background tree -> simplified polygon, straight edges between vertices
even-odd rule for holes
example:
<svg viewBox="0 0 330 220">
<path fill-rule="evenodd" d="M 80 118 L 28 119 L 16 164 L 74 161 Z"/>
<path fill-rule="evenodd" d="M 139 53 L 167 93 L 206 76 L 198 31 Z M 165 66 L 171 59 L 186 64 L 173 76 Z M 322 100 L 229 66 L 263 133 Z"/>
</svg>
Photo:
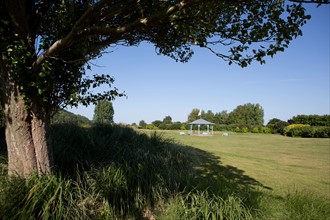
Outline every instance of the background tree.
<svg viewBox="0 0 330 220">
<path fill-rule="evenodd" d="M 288 120 L 290 124 L 307 124 L 313 126 L 330 126 L 330 115 L 296 115 L 298 116 L 294 116 L 293 118 Z"/>
<path fill-rule="evenodd" d="M 289 125 L 289 123 L 276 118 L 271 119 L 267 124 L 267 127 L 270 128 L 272 133 L 277 133 L 284 134 L 284 128 Z"/>
<path fill-rule="evenodd" d="M 172 119 L 171 116 L 167 116 L 163 119 L 163 123 L 167 124 L 171 124 L 172 123 Z"/>
<path fill-rule="evenodd" d="M 111 124 L 114 122 L 113 119 L 114 111 L 113 107 L 112 102 L 111 102 L 107 100 L 100 100 L 102 101 L 98 101 L 96 105 L 94 110 L 94 114 L 93 119 L 94 123 L 101 124 Z"/>
<path fill-rule="evenodd" d="M 86 125 L 90 125 L 91 123 L 91 121 L 86 117 L 79 115 L 74 114 L 65 110 L 59 110 L 51 119 L 51 123 L 54 124 L 63 124 L 63 123 L 67 124 Z"/>
<path fill-rule="evenodd" d="M 139 123 L 139 127 L 144 128 L 148 125 L 147 124 L 144 120 L 141 120 Z"/>
<path fill-rule="evenodd" d="M 159 120 L 156 120 L 151 123 L 154 125 L 154 126 L 159 128 L 160 124 L 164 123 L 163 122 Z"/>
<path fill-rule="evenodd" d="M 226 125 L 230 123 L 228 123 L 229 113 L 225 110 L 224 110 L 220 112 L 215 114 L 214 117 L 214 123 L 220 125 Z"/>
<path fill-rule="evenodd" d="M 210 110 L 209 110 L 204 114 L 203 118 L 208 121 L 214 123 L 214 113 Z"/>
<path fill-rule="evenodd" d="M 201 112 L 201 116 L 199 116 L 200 109 L 195 108 L 189 113 L 188 118 L 188 122 L 191 122 L 196 120 L 200 118 L 200 117 L 203 118 L 204 118 L 205 114 L 205 112 L 203 109 Z"/>
<path fill-rule="evenodd" d="M 285 1 L 256 1 L 196 0 L 152 1 L 148 0 L 134 1 L 95 0 L 69 1 L 44 1 L 0 0 L 0 78 L 1 104 L 3 108 L 6 127 L 6 140 L 8 152 L 8 167 L 9 173 L 26 176 L 33 172 L 49 174 L 53 165 L 52 149 L 49 139 L 50 114 L 60 108 L 81 103 L 85 105 L 105 99 L 111 100 L 120 94 L 116 88 L 110 88 L 102 94 L 94 94 L 88 89 L 102 84 L 113 85 L 113 79 L 108 75 L 94 75 L 91 79 L 85 76 L 86 69 L 90 68 L 89 61 L 100 56 L 110 46 L 118 45 L 131 46 L 146 41 L 155 45 L 157 53 L 168 56 L 178 61 L 187 62 L 193 54 L 192 46 L 199 46 L 207 49 L 230 64 L 235 63 L 244 67 L 254 60 L 264 64 L 264 56 L 272 56 L 287 47 L 292 39 L 302 34 L 301 28 L 311 16 L 306 15 L 303 5 L 296 0 L 289 4 Z M 328 1 L 320 0 L 315 2 L 323 3 Z M 217 51 L 229 51 L 224 54 Z"/>
<path fill-rule="evenodd" d="M 260 105 L 259 104 L 255 104 L 247 103 L 249 104 L 240 105 L 235 108 L 229 115 L 229 120 L 231 124 L 243 125 L 254 126 L 262 126 L 264 122 L 264 111 Z"/>
</svg>

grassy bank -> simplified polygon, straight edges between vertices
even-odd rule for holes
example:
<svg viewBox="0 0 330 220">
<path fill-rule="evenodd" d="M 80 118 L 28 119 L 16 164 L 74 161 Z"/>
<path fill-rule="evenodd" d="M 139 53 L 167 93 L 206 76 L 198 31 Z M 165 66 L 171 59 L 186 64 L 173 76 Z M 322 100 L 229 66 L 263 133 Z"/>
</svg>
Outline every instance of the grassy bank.
<svg viewBox="0 0 330 220">
<path fill-rule="evenodd" d="M 246 146 L 251 142 L 250 138 L 261 139 L 256 136 L 240 136 L 235 142 L 232 134 L 226 140 L 216 136 L 209 138 L 180 136 L 176 133 L 165 133 L 167 134 L 138 132 L 126 127 L 97 127 L 85 128 L 69 125 L 59 125 L 53 127 L 53 139 L 55 152 L 56 172 L 50 177 L 32 177 L 27 180 L 16 178 L 8 178 L 6 174 L 5 155 L 0 156 L 0 216 L 4 219 L 271 219 L 326 219 L 329 215 L 329 201 L 320 194 L 311 194 L 299 190 L 288 193 L 281 190 L 277 191 L 276 185 L 266 181 L 255 173 L 253 167 L 249 167 L 249 163 L 243 160 L 253 157 L 242 151 L 237 141 L 246 138 Z M 219 151 L 219 141 L 225 141 L 220 146 L 233 142 L 234 146 L 228 146 L 227 150 Z M 259 157 L 265 157 L 266 153 L 261 153 Z M 178 143 L 172 138 L 179 139 Z M 256 146 L 260 144 L 254 140 Z M 264 164 L 262 159 L 259 164 Z M 229 152 L 234 149 L 238 151 Z M 243 162 L 239 162 L 241 157 Z"/>
</svg>

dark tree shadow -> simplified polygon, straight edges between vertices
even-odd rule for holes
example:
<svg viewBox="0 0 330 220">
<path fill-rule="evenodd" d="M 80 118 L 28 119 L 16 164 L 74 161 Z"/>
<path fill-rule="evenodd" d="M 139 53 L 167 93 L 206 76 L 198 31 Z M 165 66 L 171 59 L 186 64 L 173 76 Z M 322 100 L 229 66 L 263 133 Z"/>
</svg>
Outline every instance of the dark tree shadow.
<svg viewBox="0 0 330 220">
<path fill-rule="evenodd" d="M 190 192 L 196 190 L 207 191 L 211 194 L 225 198 L 231 195 L 239 196 L 244 202 L 245 206 L 254 209 L 258 209 L 259 200 L 262 195 L 261 189 L 272 190 L 255 179 L 245 174 L 245 171 L 229 165 L 223 165 L 220 158 L 208 152 L 193 147 L 180 144 L 158 133 L 147 134 L 125 127 L 100 126 L 85 128 L 69 124 L 53 125 L 52 132 L 56 169 L 61 176 L 72 179 L 76 179 L 79 172 L 92 172 L 90 176 L 95 179 L 96 185 L 102 194 L 107 198 L 109 203 L 119 207 L 121 212 L 130 212 L 135 203 L 136 192 L 141 193 L 151 205 L 157 200 L 157 196 L 169 197 L 176 193 Z M 111 175 L 118 175 L 118 169 L 122 175 L 119 178 L 125 179 L 124 183 L 115 184 Z M 102 171 L 111 173 L 102 177 Z M 122 207 L 122 203 L 128 203 L 127 207 Z M 125 197 L 118 200 L 113 200 L 120 196 Z M 154 194 L 158 189 L 160 194 Z"/>
<path fill-rule="evenodd" d="M 273 189 L 264 185 L 255 179 L 245 174 L 245 171 L 233 166 L 229 165 L 225 165 L 221 162 L 221 158 L 209 152 L 204 151 L 193 147 L 187 146 L 187 147 L 194 151 L 198 152 L 200 160 L 199 163 L 199 167 L 197 168 L 198 172 L 197 179 L 203 182 L 205 179 L 212 182 L 223 182 L 227 183 L 232 186 L 236 190 L 242 189 L 247 187 L 250 188 L 261 188 L 271 190 Z"/>
<path fill-rule="evenodd" d="M 228 165 L 224 165 L 221 161 L 221 158 L 209 152 L 204 151 L 190 146 L 186 146 L 186 148 L 198 155 L 199 160 L 198 161 L 195 168 L 196 173 L 193 179 L 192 183 L 191 188 L 195 188 L 198 190 L 206 190 L 214 195 L 223 197 L 224 199 L 229 196 L 233 196 L 238 197 L 242 199 L 246 207 L 250 208 L 250 210 L 258 210 L 259 208 L 260 200 L 264 194 L 264 190 L 272 190 L 272 188 L 263 184 L 257 180 L 245 174 L 245 171 L 236 167 Z"/>
</svg>

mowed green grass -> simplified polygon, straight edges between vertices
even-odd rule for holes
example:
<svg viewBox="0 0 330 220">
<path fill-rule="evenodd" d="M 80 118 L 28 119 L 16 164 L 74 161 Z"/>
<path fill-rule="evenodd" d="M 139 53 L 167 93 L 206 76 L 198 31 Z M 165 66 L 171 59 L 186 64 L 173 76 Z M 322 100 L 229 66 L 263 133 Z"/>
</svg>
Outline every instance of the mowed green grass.
<svg viewBox="0 0 330 220">
<path fill-rule="evenodd" d="M 205 137 L 189 136 L 180 136 L 178 131 L 164 131 L 164 134 L 186 145 L 210 152 L 219 158 L 219 163 L 223 166 L 234 167 L 241 171 L 246 175 L 254 179 L 263 185 L 263 188 L 271 191 L 278 195 L 282 196 L 295 191 L 306 191 L 321 197 L 330 198 L 330 139 L 316 139 L 292 138 L 279 135 L 267 134 L 251 134 L 229 133 L 228 137 L 221 136 L 221 133 L 215 133 L 214 136 Z"/>
</svg>

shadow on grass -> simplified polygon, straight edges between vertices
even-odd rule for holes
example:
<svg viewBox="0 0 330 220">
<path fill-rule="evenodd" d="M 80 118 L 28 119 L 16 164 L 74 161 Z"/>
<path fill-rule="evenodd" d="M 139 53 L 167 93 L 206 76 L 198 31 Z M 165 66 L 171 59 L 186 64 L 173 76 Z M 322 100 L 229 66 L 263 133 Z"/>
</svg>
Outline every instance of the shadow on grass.
<svg viewBox="0 0 330 220">
<path fill-rule="evenodd" d="M 80 183 L 83 174 L 85 181 L 81 187 L 85 187 L 101 195 L 105 198 L 116 215 L 123 216 L 131 215 L 141 216 L 146 206 L 151 207 L 159 201 L 163 201 L 177 194 L 182 194 L 197 191 L 206 191 L 211 195 L 218 196 L 225 199 L 230 196 L 240 197 L 245 206 L 252 210 L 257 210 L 262 193 L 258 188 L 271 189 L 243 173 L 244 171 L 232 166 L 225 166 L 221 164 L 221 159 L 208 152 L 188 146 L 182 145 L 157 133 L 147 134 L 138 132 L 128 127 L 110 126 L 81 127 L 68 124 L 52 125 L 52 137 L 57 175 Z"/>
<path fill-rule="evenodd" d="M 233 166 L 227 165 L 222 165 L 221 158 L 216 156 L 211 153 L 198 149 L 191 147 L 187 147 L 199 153 L 200 163 L 198 169 L 200 174 L 196 177 L 201 181 L 206 180 L 217 183 L 225 183 L 233 188 L 232 189 L 236 191 L 241 189 L 248 188 L 261 188 L 269 190 L 273 189 L 267 186 L 266 186 L 259 182 L 255 179 L 245 174 L 245 171 Z"/>
<path fill-rule="evenodd" d="M 144 133 L 140 133 L 128 127 L 121 127 L 101 126 L 88 128 L 84 128 L 70 125 L 57 125 L 53 127 L 53 138 L 55 150 L 55 159 L 58 171 L 62 174 L 74 178 L 77 169 L 86 170 L 98 170 L 113 166 L 121 170 L 122 177 L 127 183 L 126 187 L 130 189 L 139 191 L 153 202 L 155 199 L 152 194 L 155 188 L 161 188 L 170 194 L 177 192 L 196 190 L 206 190 L 214 194 L 225 197 L 229 195 L 235 195 L 241 197 L 250 206 L 256 205 L 260 192 L 257 188 L 271 189 L 245 174 L 244 171 L 232 166 L 225 166 L 221 164 L 221 159 L 208 152 L 197 149 L 190 146 L 185 146 L 177 143 L 173 140 L 167 139 L 159 133 L 154 133 L 149 136 Z M 100 185 L 105 184 L 106 180 L 100 180 Z M 161 196 L 166 196 L 162 191 Z M 112 191 L 109 187 L 108 191 Z"/>
<path fill-rule="evenodd" d="M 272 190 L 272 188 L 264 185 L 255 179 L 245 174 L 245 171 L 233 166 L 227 165 L 222 165 L 221 158 L 216 156 L 211 153 L 198 149 L 189 146 L 185 146 L 186 150 L 191 153 L 194 154 L 197 162 L 194 168 L 196 172 L 193 179 L 189 185 L 191 189 L 195 189 L 203 191 L 208 191 L 211 195 L 219 196 L 225 199 L 231 196 L 237 197 L 243 200 L 243 205 L 253 212 L 253 210 L 259 210 L 260 200 L 264 195 L 261 189 Z"/>
</svg>

